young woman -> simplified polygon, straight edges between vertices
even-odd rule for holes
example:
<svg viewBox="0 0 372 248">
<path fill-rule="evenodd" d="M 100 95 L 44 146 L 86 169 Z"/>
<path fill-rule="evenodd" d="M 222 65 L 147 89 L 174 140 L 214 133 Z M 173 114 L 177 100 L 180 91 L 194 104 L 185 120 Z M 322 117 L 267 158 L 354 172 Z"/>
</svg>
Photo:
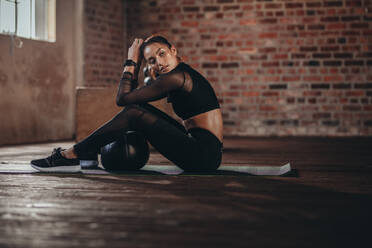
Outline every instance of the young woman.
<svg viewBox="0 0 372 248">
<path fill-rule="evenodd" d="M 176 48 L 172 45 L 162 36 L 151 36 L 145 41 L 136 38 L 128 51 L 128 56 L 120 82 L 116 100 L 117 105 L 125 107 L 118 114 L 83 140 L 66 150 L 60 148 L 54 149 L 52 155 L 46 158 L 31 161 L 32 167 L 41 171 L 58 172 L 80 172 L 80 160 L 89 157 L 94 157 L 99 152 L 101 147 L 112 142 L 127 131 L 132 130 L 142 132 L 147 140 L 163 155 L 185 171 L 199 172 L 212 171 L 217 169 L 221 163 L 223 135 L 223 123 L 219 104 L 213 89 L 203 76 L 188 65 L 180 61 Z M 176 114 L 183 119 L 184 126 L 163 112 L 147 103 L 166 97 L 171 102 Z M 145 87 L 137 88 L 137 78 L 142 58 L 146 61 L 153 79 Z"/>
</svg>

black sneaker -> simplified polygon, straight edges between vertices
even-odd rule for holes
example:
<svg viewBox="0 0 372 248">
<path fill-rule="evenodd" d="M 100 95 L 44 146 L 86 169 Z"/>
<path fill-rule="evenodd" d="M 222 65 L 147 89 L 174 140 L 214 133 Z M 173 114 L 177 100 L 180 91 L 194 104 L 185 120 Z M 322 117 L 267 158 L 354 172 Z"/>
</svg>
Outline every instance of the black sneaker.
<svg viewBox="0 0 372 248">
<path fill-rule="evenodd" d="M 31 162 L 31 166 L 36 169 L 43 172 L 79 172 L 81 169 L 80 164 L 80 160 L 78 159 L 68 159 L 62 156 L 61 152 L 62 150 L 61 148 L 57 148 L 53 150 L 52 155 L 44 159 L 32 160 Z"/>
<path fill-rule="evenodd" d="M 96 153 L 90 153 L 92 154 L 87 154 L 81 157 L 79 157 L 80 161 L 80 164 L 82 169 L 98 169 L 98 163 L 99 165 L 98 158 L 98 154 Z"/>
</svg>

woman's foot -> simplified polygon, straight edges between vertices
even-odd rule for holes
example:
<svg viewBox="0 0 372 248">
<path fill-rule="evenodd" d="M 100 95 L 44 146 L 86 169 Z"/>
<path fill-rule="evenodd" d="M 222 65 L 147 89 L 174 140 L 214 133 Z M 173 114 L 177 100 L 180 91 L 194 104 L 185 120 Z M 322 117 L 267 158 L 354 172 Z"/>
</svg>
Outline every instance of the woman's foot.
<svg viewBox="0 0 372 248">
<path fill-rule="evenodd" d="M 61 152 L 62 156 L 68 159 L 76 159 L 78 158 L 75 152 L 73 147 L 70 148 L 65 150 L 61 150 Z"/>
<path fill-rule="evenodd" d="M 65 157 L 62 153 L 63 152 L 61 148 L 57 148 L 53 150 L 52 154 L 48 157 L 44 159 L 32 160 L 31 162 L 31 166 L 36 169 L 43 172 L 72 172 L 70 173 L 79 172 L 81 169 L 80 164 L 80 160 L 75 158 L 70 159 Z"/>
</svg>

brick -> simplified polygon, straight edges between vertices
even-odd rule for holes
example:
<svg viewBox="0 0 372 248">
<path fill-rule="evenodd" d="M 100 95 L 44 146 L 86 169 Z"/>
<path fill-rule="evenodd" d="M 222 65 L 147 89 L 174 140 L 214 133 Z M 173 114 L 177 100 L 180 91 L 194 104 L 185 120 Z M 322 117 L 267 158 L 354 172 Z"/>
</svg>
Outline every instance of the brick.
<svg viewBox="0 0 372 248">
<path fill-rule="evenodd" d="M 259 105 L 259 110 L 262 111 L 276 111 L 278 110 L 278 106 L 270 105 L 261 105 L 260 107 Z"/>
<path fill-rule="evenodd" d="M 265 54 L 261 54 L 257 55 L 251 55 L 250 58 L 252 60 L 267 60 L 267 57 L 269 57 Z"/>
<path fill-rule="evenodd" d="M 362 1 L 360 0 L 347 0 L 345 3 L 347 7 L 362 7 Z"/>
<path fill-rule="evenodd" d="M 202 65 L 202 69 L 203 68 L 213 69 L 218 68 L 218 63 L 203 63 Z"/>
<path fill-rule="evenodd" d="M 214 56 L 208 56 L 208 60 L 211 61 L 221 62 L 222 61 L 227 61 L 228 59 L 228 57 L 224 55 L 218 55 Z"/>
<path fill-rule="evenodd" d="M 293 3 L 287 3 L 285 4 L 285 8 L 290 8 L 288 9 L 297 8 L 301 8 L 303 7 L 303 3 L 299 2 L 295 2 Z"/>
<path fill-rule="evenodd" d="M 339 1 L 324 1 L 324 6 L 327 7 L 341 7 L 343 6 L 343 2 L 341 0 Z"/>
<path fill-rule="evenodd" d="M 372 83 L 355 83 L 354 86 L 355 89 L 371 89 L 372 87 Z"/>
<path fill-rule="evenodd" d="M 333 75 L 329 76 L 324 76 L 324 81 L 327 82 L 337 82 L 344 81 L 344 77 L 339 75 Z"/>
<path fill-rule="evenodd" d="M 368 112 L 372 112 L 372 105 L 364 105 L 363 107 L 363 111 Z"/>
<path fill-rule="evenodd" d="M 313 56 L 313 58 L 330 58 L 331 57 L 331 53 L 314 53 Z"/>
<path fill-rule="evenodd" d="M 295 75 L 293 76 L 283 76 L 282 81 L 285 82 L 293 82 L 298 81 L 300 80 L 300 76 Z"/>
<path fill-rule="evenodd" d="M 305 25 L 295 24 L 291 25 L 293 24 L 289 25 L 287 25 L 287 30 L 290 31 L 299 30 L 303 30 L 305 29 Z"/>
<path fill-rule="evenodd" d="M 317 48 L 319 47 L 313 46 L 309 47 L 300 47 L 300 51 L 303 52 L 315 52 L 319 49 Z"/>
<path fill-rule="evenodd" d="M 312 84 L 311 87 L 313 89 L 329 89 L 330 87 L 330 85 L 328 84 Z"/>
<path fill-rule="evenodd" d="M 222 13 L 216 13 L 216 18 L 218 19 L 222 19 L 224 16 L 224 14 Z"/>
<path fill-rule="evenodd" d="M 217 53 L 217 49 L 205 49 L 201 51 L 203 52 L 201 53 L 206 54 L 216 54 Z"/>
<path fill-rule="evenodd" d="M 300 103 L 305 103 L 305 98 L 297 98 L 297 102 Z"/>
<path fill-rule="evenodd" d="M 262 63 L 262 67 L 278 67 L 279 66 L 279 62 L 275 61 L 273 62 L 264 62 Z"/>
<path fill-rule="evenodd" d="M 221 68 L 237 68 L 239 67 L 239 63 L 235 62 L 231 62 L 233 63 L 223 63 L 221 64 Z"/>
<path fill-rule="evenodd" d="M 316 12 L 313 10 L 307 10 L 306 13 L 306 15 L 311 16 L 315 16 Z"/>
<path fill-rule="evenodd" d="M 183 7 L 183 11 L 186 12 L 198 12 L 200 9 L 200 7 L 194 6 L 186 6 L 188 7 Z"/>
<path fill-rule="evenodd" d="M 282 8 L 282 3 L 266 3 L 264 6 L 265 9 L 277 9 Z"/>
<path fill-rule="evenodd" d="M 318 112 L 318 113 L 313 114 L 313 118 L 316 119 L 332 118 L 331 117 L 331 113 L 322 112 Z"/>
<path fill-rule="evenodd" d="M 260 95 L 260 92 L 256 92 L 249 91 L 245 92 L 242 92 L 242 96 L 252 97 L 256 97 Z"/>
<path fill-rule="evenodd" d="M 360 16 L 342 16 L 341 19 L 341 21 L 346 22 L 360 21 Z"/>
<path fill-rule="evenodd" d="M 360 36 L 360 32 L 358 31 L 348 30 L 350 31 L 344 31 L 340 34 L 343 36 Z"/>
<path fill-rule="evenodd" d="M 311 60 L 309 61 L 305 61 L 303 65 L 306 66 L 319 66 L 320 64 L 320 62 L 319 61 Z"/>
<path fill-rule="evenodd" d="M 303 96 L 321 96 L 322 93 L 319 91 L 304 91 L 303 94 Z"/>
<path fill-rule="evenodd" d="M 299 121 L 297 120 L 281 120 L 280 123 L 280 125 L 285 126 L 297 126 L 299 125 Z"/>
<path fill-rule="evenodd" d="M 342 111 L 360 111 L 362 110 L 361 106 L 355 105 L 344 105 L 342 109 L 344 110 Z"/>
<path fill-rule="evenodd" d="M 296 62 L 290 61 L 284 61 L 280 64 L 283 66 L 287 66 L 291 67 L 295 65 L 297 65 L 297 66 L 301 63 L 297 61 Z"/>
<path fill-rule="evenodd" d="M 364 127 L 365 126 L 372 127 L 372 120 L 367 120 L 363 122 Z"/>
<path fill-rule="evenodd" d="M 276 120 L 265 120 L 261 122 L 264 123 L 262 124 L 269 126 L 275 125 L 277 122 Z"/>
<path fill-rule="evenodd" d="M 322 4 L 319 0 L 318 2 L 306 2 L 306 7 L 311 8 L 318 8 L 322 6 Z"/>
<path fill-rule="evenodd" d="M 332 85 L 333 89 L 351 89 L 351 84 L 349 83 L 340 83 L 338 84 L 334 84 Z"/>
<path fill-rule="evenodd" d="M 292 60 L 293 59 L 302 59 L 306 58 L 306 54 L 302 53 L 303 54 L 293 53 L 291 55 Z"/>
<path fill-rule="evenodd" d="M 322 22 L 338 22 L 340 18 L 337 16 L 328 16 L 326 17 L 321 17 L 320 20 Z"/>
<path fill-rule="evenodd" d="M 195 21 L 182 21 L 181 24 L 182 27 L 197 27 L 199 26 L 199 22 Z"/>
<path fill-rule="evenodd" d="M 258 37 L 261 39 L 276 39 L 278 37 L 278 33 L 272 32 L 268 33 L 260 33 Z"/>
<path fill-rule="evenodd" d="M 279 96 L 279 92 L 269 91 L 265 91 L 267 92 L 262 92 L 261 96 L 262 95 L 263 96 Z"/>
<path fill-rule="evenodd" d="M 364 65 L 364 61 L 362 60 L 348 60 L 346 61 L 345 62 L 345 66 L 362 66 Z"/>
<path fill-rule="evenodd" d="M 241 94 L 237 91 L 225 91 L 227 92 L 223 92 L 223 96 L 227 96 L 234 97 L 238 96 Z"/>
<path fill-rule="evenodd" d="M 325 28 L 325 26 L 321 24 L 310 24 L 312 25 L 308 25 L 308 30 L 324 30 Z"/>
<path fill-rule="evenodd" d="M 235 10 L 239 10 L 240 8 L 240 6 L 238 5 L 227 5 L 223 7 L 223 11 Z"/>
<path fill-rule="evenodd" d="M 369 24 L 364 22 L 362 23 L 352 23 L 350 24 L 350 28 L 355 29 L 367 29 L 369 28 Z"/>
<path fill-rule="evenodd" d="M 217 0 L 217 3 L 232 3 L 235 1 L 233 0 Z"/>
<path fill-rule="evenodd" d="M 260 18 L 259 23 L 264 24 L 275 24 L 279 21 L 278 20 L 277 18 L 263 18 L 265 19 L 261 19 Z"/>
<path fill-rule="evenodd" d="M 340 66 L 342 65 L 342 61 L 338 61 L 339 60 L 335 61 L 323 61 L 323 65 L 326 66 Z"/>
<path fill-rule="evenodd" d="M 322 77 L 318 75 L 312 75 L 310 76 L 305 76 L 303 77 L 304 81 L 317 82 L 321 81 L 322 79 Z"/>
<path fill-rule="evenodd" d="M 340 49 L 340 47 L 338 46 L 323 46 L 322 48 L 321 46 L 321 51 L 325 52 L 329 51 L 327 52 L 334 51 L 339 51 Z"/>
<path fill-rule="evenodd" d="M 352 58 L 353 56 L 353 54 L 349 53 L 335 53 L 334 56 L 336 58 Z"/>
<path fill-rule="evenodd" d="M 220 10 L 220 6 L 206 6 L 202 9 L 206 12 L 215 11 L 219 11 Z"/>
<path fill-rule="evenodd" d="M 224 125 L 229 126 L 235 126 L 235 121 L 225 120 L 223 122 Z"/>
<path fill-rule="evenodd" d="M 273 84 L 268 86 L 270 87 L 268 88 L 273 89 L 287 89 L 287 84 Z"/>
<path fill-rule="evenodd" d="M 338 120 L 329 120 L 325 121 L 322 121 L 322 125 L 327 126 L 338 126 L 340 125 L 340 121 Z"/>
</svg>

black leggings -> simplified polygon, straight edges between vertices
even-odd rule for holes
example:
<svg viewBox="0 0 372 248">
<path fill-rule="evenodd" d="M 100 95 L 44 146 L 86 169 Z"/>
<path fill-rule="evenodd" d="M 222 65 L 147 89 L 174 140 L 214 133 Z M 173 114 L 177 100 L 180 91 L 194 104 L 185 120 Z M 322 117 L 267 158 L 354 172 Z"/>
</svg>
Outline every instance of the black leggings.
<svg viewBox="0 0 372 248">
<path fill-rule="evenodd" d="M 206 129 L 198 128 L 193 128 L 187 131 L 184 127 L 174 119 L 165 113 L 151 105 L 146 103 L 137 105 L 128 105 L 112 119 L 96 130 L 85 139 L 74 145 L 74 150 L 78 158 L 82 158 L 91 153 L 99 153 L 101 147 L 114 141 L 126 132 L 132 130 L 141 132 L 154 148 L 158 150 L 161 154 L 185 171 L 198 172 L 212 171 L 217 169 L 221 163 L 222 151 L 222 144 L 216 136 Z"/>
</svg>

